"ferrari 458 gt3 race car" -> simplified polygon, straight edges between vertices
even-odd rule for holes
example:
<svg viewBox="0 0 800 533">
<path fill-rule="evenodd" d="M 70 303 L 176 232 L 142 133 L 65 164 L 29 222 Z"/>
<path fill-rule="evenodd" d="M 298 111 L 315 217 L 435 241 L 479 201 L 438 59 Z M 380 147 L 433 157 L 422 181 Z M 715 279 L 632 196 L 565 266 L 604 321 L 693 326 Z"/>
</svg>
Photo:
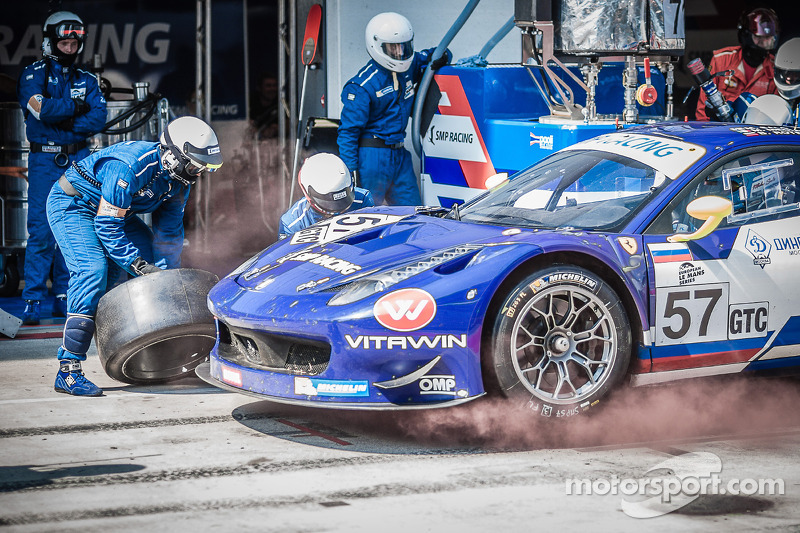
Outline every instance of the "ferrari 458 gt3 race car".
<svg viewBox="0 0 800 533">
<path fill-rule="evenodd" d="M 323 407 L 370 409 L 438 407 L 470 401 L 492 389 L 546 417 L 567 417 L 591 409 L 624 380 L 639 385 L 691 377 L 791 367 L 800 364 L 800 283 L 796 275 L 800 265 L 800 130 L 782 127 L 684 123 L 674 123 L 628 129 L 597 137 L 561 150 L 456 208 L 373 207 L 331 218 L 272 245 L 219 282 L 209 293 L 208 304 L 218 323 L 218 341 L 198 374 L 212 384 L 274 401 Z"/>
</svg>

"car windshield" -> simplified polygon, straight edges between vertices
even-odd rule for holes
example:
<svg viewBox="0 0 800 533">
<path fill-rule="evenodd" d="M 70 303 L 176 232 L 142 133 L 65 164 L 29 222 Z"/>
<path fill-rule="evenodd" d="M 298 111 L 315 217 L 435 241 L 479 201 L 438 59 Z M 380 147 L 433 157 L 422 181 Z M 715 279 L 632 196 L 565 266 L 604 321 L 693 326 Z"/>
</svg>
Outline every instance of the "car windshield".
<svg viewBox="0 0 800 533">
<path fill-rule="evenodd" d="M 671 181 L 666 175 L 645 164 L 621 155 L 592 150 L 577 151 L 573 150 L 554 154 L 534 166 L 520 172 L 502 184 L 461 207 L 458 213 L 461 220 L 478 223 L 548 229 L 579 229 L 613 231 L 617 230 Z"/>
</svg>

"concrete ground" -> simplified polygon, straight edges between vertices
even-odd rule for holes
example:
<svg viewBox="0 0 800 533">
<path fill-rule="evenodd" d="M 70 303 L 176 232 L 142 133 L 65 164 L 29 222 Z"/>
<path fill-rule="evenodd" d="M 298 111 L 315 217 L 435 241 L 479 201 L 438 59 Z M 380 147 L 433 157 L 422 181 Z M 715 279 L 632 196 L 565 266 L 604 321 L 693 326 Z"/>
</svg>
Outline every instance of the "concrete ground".
<svg viewBox="0 0 800 533">
<path fill-rule="evenodd" d="M 566 423 L 546 421 L 488 399 L 456 408 L 409 412 L 343 412 L 287 407 L 216 389 L 193 377 L 162 386 L 125 386 L 106 376 L 94 350 L 84 367 L 89 378 L 106 390 L 101 398 L 74 398 L 53 392 L 57 329 L 33 339 L 25 327 L 16 340 L 0 339 L 0 531 L 262 531 L 509 531 L 562 530 L 639 531 L 645 528 L 674 531 L 745 530 L 797 530 L 800 526 L 800 381 L 789 379 L 707 381 L 619 392 L 595 416 Z M 669 502 L 620 492 L 643 486 L 646 480 L 708 476 L 717 471 L 727 494 L 674 495 Z M 569 479 L 582 480 L 595 494 L 567 494 Z M 783 494 L 768 494 L 766 482 L 783 482 Z M 730 494 L 738 486 L 749 494 Z"/>
</svg>

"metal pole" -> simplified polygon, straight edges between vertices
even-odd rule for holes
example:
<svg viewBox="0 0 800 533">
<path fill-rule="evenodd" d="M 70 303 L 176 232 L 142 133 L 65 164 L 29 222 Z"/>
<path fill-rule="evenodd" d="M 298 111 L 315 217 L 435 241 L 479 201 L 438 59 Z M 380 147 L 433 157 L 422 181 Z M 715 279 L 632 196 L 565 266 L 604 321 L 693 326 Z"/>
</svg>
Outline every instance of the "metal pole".
<svg viewBox="0 0 800 533">
<path fill-rule="evenodd" d="M 200 117 L 203 104 L 203 21 L 203 0 L 196 0 L 196 65 L 195 88 L 195 106 L 192 115 Z M 204 213 L 202 209 L 202 197 L 204 193 L 203 181 L 198 180 L 194 193 L 194 208 L 195 230 L 197 246 L 202 252 L 204 250 L 205 240 L 204 236 L 205 230 L 205 222 Z"/>
<path fill-rule="evenodd" d="M 278 38 L 279 58 L 278 81 L 279 87 L 279 103 L 280 109 L 278 118 L 279 152 L 279 167 L 278 171 L 279 187 L 279 212 L 285 211 L 284 200 L 286 193 L 286 174 L 285 169 L 286 165 L 286 148 L 287 142 L 286 125 L 289 112 L 285 97 L 287 93 L 285 89 L 287 80 L 286 73 L 286 63 L 288 52 L 288 32 L 287 9 L 286 0 L 281 0 L 278 2 L 279 12 L 280 29 Z"/>
<path fill-rule="evenodd" d="M 298 113 L 297 90 L 297 65 L 298 61 L 297 44 L 297 4 L 296 0 L 289 0 L 289 61 L 290 71 L 289 76 L 290 82 L 289 86 L 290 102 L 290 132 L 298 132 Z M 294 181 L 294 176 L 290 174 L 287 179 Z M 288 174 L 290 170 L 287 163 L 286 168 Z"/>
<path fill-rule="evenodd" d="M 242 21 L 243 27 L 242 31 L 244 44 L 244 85 L 245 105 L 245 121 L 249 120 L 250 116 L 250 101 L 249 97 L 250 91 L 249 53 L 249 38 L 247 21 L 248 5 L 247 0 L 243 0 L 243 17 Z"/>
<path fill-rule="evenodd" d="M 297 168 L 299 160 L 301 142 L 304 132 L 298 131 L 293 160 L 292 173 L 290 177 L 291 179 L 291 183 L 290 192 L 287 205 L 292 205 L 297 173 Z M 303 80 L 302 84 L 299 114 L 302 115 L 305 99 L 305 94 L 307 77 L 309 66 L 305 65 Z"/>
<path fill-rule="evenodd" d="M 204 87 L 206 96 L 205 103 L 205 110 L 204 114 L 206 123 L 211 124 L 212 93 L 211 80 L 211 71 L 212 67 L 211 58 L 211 8 L 212 0 L 206 0 L 205 9 L 205 76 Z M 206 222 L 203 235 L 204 241 L 204 250 L 208 251 L 209 224 L 210 218 L 211 181 L 208 176 L 208 173 L 204 173 L 204 218 Z"/>
</svg>

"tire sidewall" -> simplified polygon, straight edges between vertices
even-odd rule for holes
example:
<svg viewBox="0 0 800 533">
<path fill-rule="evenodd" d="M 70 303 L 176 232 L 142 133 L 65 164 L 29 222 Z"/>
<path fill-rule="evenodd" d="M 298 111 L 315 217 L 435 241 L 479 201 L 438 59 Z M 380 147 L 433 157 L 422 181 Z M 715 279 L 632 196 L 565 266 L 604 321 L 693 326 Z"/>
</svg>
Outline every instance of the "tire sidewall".
<svg viewBox="0 0 800 533">
<path fill-rule="evenodd" d="M 587 270 L 572 266 L 552 266 L 528 276 L 515 286 L 503 303 L 494 322 L 490 354 L 488 360 L 494 373 L 497 387 L 503 395 L 518 406 L 550 418 L 567 418 L 592 410 L 623 380 L 630 363 L 632 337 L 628 318 L 622 302 L 614 290 L 597 275 Z M 519 312 L 543 291 L 556 287 L 577 287 L 592 293 L 602 302 L 613 322 L 616 332 L 617 342 L 616 353 L 607 378 L 598 388 L 575 402 L 567 403 L 553 403 L 542 399 L 532 393 L 521 383 L 513 364 L 510 346 L 512 333 Z"/>
</svg>

